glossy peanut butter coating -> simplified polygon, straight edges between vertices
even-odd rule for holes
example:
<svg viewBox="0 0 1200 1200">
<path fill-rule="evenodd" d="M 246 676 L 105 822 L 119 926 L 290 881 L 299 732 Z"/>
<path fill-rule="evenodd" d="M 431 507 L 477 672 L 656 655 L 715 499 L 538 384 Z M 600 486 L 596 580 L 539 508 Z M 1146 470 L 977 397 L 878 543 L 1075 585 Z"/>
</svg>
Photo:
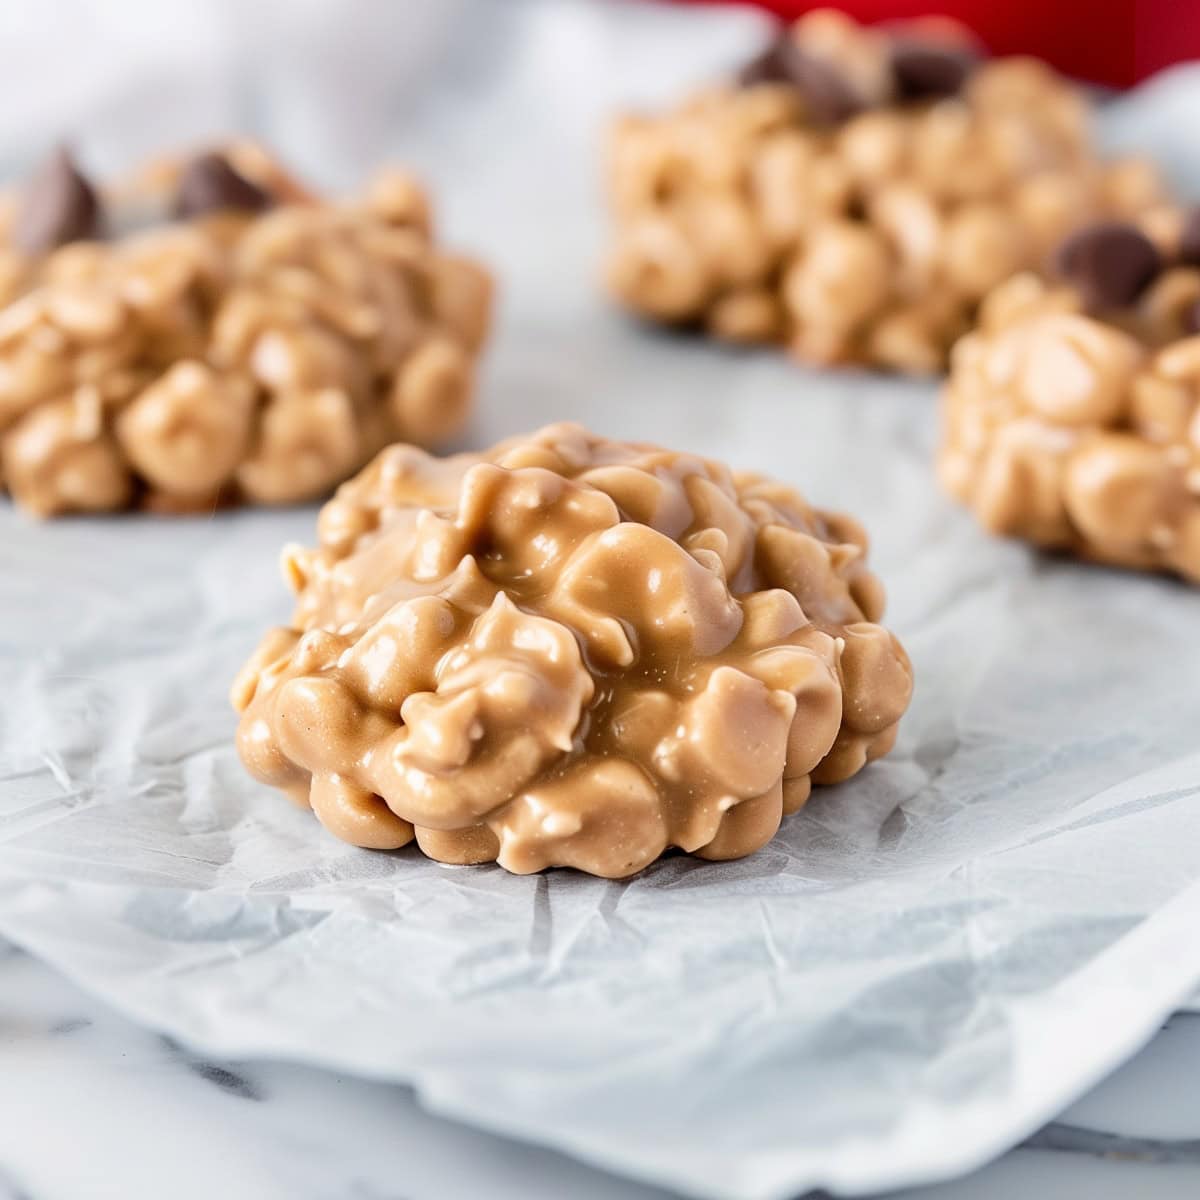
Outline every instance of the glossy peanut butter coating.
<svg viewBox="0 0 1200 1200">
<path fill-rule="evenodd" d="M 1200 336 L 1192 332 L 1192 312 L 1200 296 L 1200 269 L 1176 265 L 1165 270 L 1129 308 L 1099 316 L 1084 312 L 1084 297 L 1072 286 L 1052 287 L 1028 275 L 1015 278 L 990 297 L 983 307 L 981 327 L 957 345 L 943 401 L 943 439 L 938 462 L 940 478 L 949 492 L 970 506 L 987 529 L 1120 566 L 1171 571 L 1200 584 Z"/>
<path fill-rule="evenodd" d="M 759 849 L 809 796 L 811 784 L 842 781 L 891 748 L 911 691 L 911 671 L 902 647 L 880 624 L 883 588 L 865 565 L 866 537 L 853 519 L 814 510 L 791 488 L 690 455 L 595 437 L 577 426 L 556 425 L 485 452 L 439 460 L 407 444 L 387 448 L 321 510 L 317 548 L 286 551 L 284 572 L 298 595 L 293 624 L 270 632 L 234 683 L 240 755 L 252 774 L 310 806 L 330 832 L 359 846 L 394 849 L 414 840 L 428 856 L 450 863 L 495 862 L 518 874 L 564 865 L 605 877 L 629 876 L 674 847 L 712 859 L 738 858 Z"/>
<path fill-rule="evenodd" d="M 952 342 L 971 325 L 980 298 L 1017 270 L 1042 267 L 1049 251 L 1074 225 L 1095 215 L 1134 216 L 1160 207 L 1163 193 L 1150 163 L 1137 160 L 1101 161 L 1092 143 L 1086 105 L 1077 89 L 1040 62 L 1020 57 L 974 62 L 965 32 L 946 22 L 917 26 L 918 43 L 858 24 L 838 13 L 817 10 L 790 26 L 776 46 L 735 83 L 700 90 L 666 112 L 625 115 L 614 123 L 609 140 L 608 188 L 615 229 L 606 269 L 608 288 L 622 305 L 656 322 L 698 325 L 726 341 L 780 343 L 805 362 L 864 363 L 917 375 L 943 371 Z"/>
<path fill-rule="evenodd" d="M 479 264 L 438 248 L 431 233 L 428 201 L 413 179 L 396 171 L 380 174 L 354 201 L 324 202 L 303 191 L 262 153 L 234 156 L 242 173 L 213 174 L 224 159 L 209 155 L 207 173 L 158 166 L 110 202 L 109 216 L 143 205 L 162 207 L 164 195 L 178 192 L 166 213 L 109 240 L 72 240 L 34 255 L 11 240 L 0 252 L 0 482 L 21 506 L 39 516 L 140 506 L 166 511 L 202 510 L 229 503 L 287 504 L 324 495 L 397 437 L 433 447 L 458 432 L 470 409 L 475 358 L 489 325 L 490 280 Z"/>
</svg>

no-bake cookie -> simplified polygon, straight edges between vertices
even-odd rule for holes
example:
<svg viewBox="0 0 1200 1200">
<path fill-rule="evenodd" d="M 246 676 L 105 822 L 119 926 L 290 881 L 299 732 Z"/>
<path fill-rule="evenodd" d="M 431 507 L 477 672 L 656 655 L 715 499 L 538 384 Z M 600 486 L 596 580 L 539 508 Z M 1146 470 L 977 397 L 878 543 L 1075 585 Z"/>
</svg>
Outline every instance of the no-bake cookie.
<svg viewBox="0 0 1200 1200">
<path fill-rule="evenodd" d="M 410 175 L 383 171 L 353 200 L 340 204 L 313 196 L 257 148 L 239 145 L 181 162 L 154 164 L 130 185 L 102 195 L 62 150 L 0 214 L 0 479 L 20 506 L 40 516 L 140 506 L 169 511 L 201 510 L 228 503 L 284 504 L 322 496 L 396 438 L 436 446 L 458 432 L 470 408 L 474 359 L 487 332 L 491 282 L 479 264 L 436 246 L 427 197 Z"/>
<path fill-rule="evenodd" d="M 663 115 L 625 115 L 611 131 L 608 178 L 616 231 L 606 270 L 610 289 L 627 308 L 655 321 L 701 326 L 717 337 L 734 341 L 783 343 L 804 361 L 820 364 L 863 363 L 914 374 L 942 371 L 952 342 L 969 326 L 980 298 L 1018 270 L 1042 267 L 1052 246 L 1080 220 L 1139 215 L 1162 205 L 1161 185 L 1149 163 L 1134 159 L 1101 162 L 1092 147 L 1086 103 L 1075 87 L 1033 58 L 983 59 L 962 28 L 943 20 L 918 21 L 892 28 L 864 27 L 835 12 L 817 11 L 792 24 L 734 83 L 701 91 Z"/>
<path fill-rule="evenodd" d="M 851 517 L 814 510 L 791 488 L 687 454 L 609 440 L 560 424 L 475 454 L 439 460 L 409 445 L 390 446 L 322 508 L 317 548 L 286 551 L 285 573 L 298 598 L 293 623 L 268 634 L 233 686 L 241 757 L 254 777 L 286 791 L 338 837 L 364 847 L 397 848 L 414 840 L 428 856 L 449 863 L 495 862 L 516 873 L 568 865 L 603 877 L 629 876 L 674 847 L 711 859 L 744 857 L 772 839 L 783 816 L 805 804 L 812 784 L 842 781 L 890 749 L 911 695 L 911 671 L 903 648 L 880 624 L 884 591 L 865 563 L 866 535 Z"/>
<path fill-rule="evenodd" d="M 1200 584 L 1200 217 L 1157 224 L 1148 233 L 1131 224 L 1106 223 L 1081 229 L 1065 242 L 1058 255 L 1058 279 L 1051 283 L 1027 274 L 1002 285 L 982 306 L 980 328 L 957 344 L 944 396 L 939 475 L 946 489 L 971 507 L 986 529 L 1116 565 L 1171 571 Z"/>
</svg>

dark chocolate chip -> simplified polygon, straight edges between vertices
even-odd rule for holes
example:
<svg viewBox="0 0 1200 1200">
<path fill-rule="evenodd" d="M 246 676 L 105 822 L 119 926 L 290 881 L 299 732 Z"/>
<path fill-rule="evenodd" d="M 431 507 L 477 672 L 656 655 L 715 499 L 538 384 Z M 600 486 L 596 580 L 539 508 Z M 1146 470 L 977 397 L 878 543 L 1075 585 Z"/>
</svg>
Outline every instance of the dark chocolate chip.
<svg viewBox="0 0 1200 1200">
<path fill-rule="evenodd" d="M 1197 300 L 1187 308 L 1184 314 L 1183 321 L 1185 332 L 1189 334 L 1200 333 L 1200 300 Z"/>
<path fill-rule="evenodd" d="M 1190 266 L 1200 266 L 1200 209 L 1192 211 L 1187 218 L 1182 231 L 1178 257 L 1182 264 Z"/>
<path fill-rule="evenodd" d="M 808 114 L 814 123 L 828 125 L 840 123 L 863 111 L 867 106 L 843 74 L 823 59 L 801 52 L 794 66 L 794 80 L 804 98 Z"/>
<path fill-rule="evenodd" d="M 184 218 L 196 217 L 223 210 L 260 211 L 270 207 L 273 197 L 235 170 L 224 157 L 215 153 L 206 153 L 195 158 L 186 165 L 179 179 L 174 206 L 175 215 Z"/>
<path fill-rule="evenodd" d="M 28 254 L 40 254 L 70 242 L 98 236 L 101 213 L 96 192 L 75 164 L 66 148 L 59 146 L 36 172 L 23 192 L 10 234 L 11 240 L 18 249 Z"/>
<path fill-rule="evenodd" d="M 1105 222 L 1083 228 L 1071 236 L 1059 247 L 1055 266 L 1064 279 L 1079 290 L 1087 307 L 1095 312 L 1130 306 L 1162 268 L 1162 260 L 1153 242 L 1135 226 L 1120 222 Z"/>
<path fill-rule="evenodd" d="M 742 67 L 737 76 L 738 82 L 745 87 L 766 83 L 791 83 L 789 64 L 790 55 L 798 49 L 793 38 L 788 33 L 780 33 L 768 46 Z"/>
<path fill-rule="evenodd" d="M 809 116 L 816 125 L 829 125 L 839 123 L 863 110 L 866 105 L 843 74 L 825 60 L 804 51 L 790 34 L 785 32 L 741 70 L 737 79 L 744 87 L 762 83 L 782 83 L 794 88 L 802 95 Z"/>
<path fill-rule="evenodd" d="M 929 99 L 952 96 L 959 93 L 977 62 L 976 56 L 969 49 L 899 38 L 893 42 L 891 53 L 891 66 L 898 95 L 905 100 Z"/>
</svg>

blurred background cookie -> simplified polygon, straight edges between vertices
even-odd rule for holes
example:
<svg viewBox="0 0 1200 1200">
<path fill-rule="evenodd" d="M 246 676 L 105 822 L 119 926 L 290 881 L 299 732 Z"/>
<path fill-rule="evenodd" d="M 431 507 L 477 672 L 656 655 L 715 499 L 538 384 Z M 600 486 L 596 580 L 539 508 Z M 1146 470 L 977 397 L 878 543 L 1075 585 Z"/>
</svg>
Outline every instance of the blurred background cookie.
<svg viewBox="0 0 1200 1200">
<path fill-rule="evenodd" d="M 1177 213 L 1143 228 L 1113 221 L 1079 229 L 1058 248 L 1054 283 L 1023 274 L 999 287 L 982 305 L 980 328 L 958 344 L 944 398 L 939 473 L 945 488 L 970 506 L 987 529 L 1122 566 L 1168 570 L 1200 583 L 1200 213 Z"/>
<path fill-rule="evenodd" d="M 443 444 L 460 430 L 469 412 L 476 359 L 489 324 L 491 281 L 477 261 L 442 250 L 434 239 L 430 204 L 420 184 L 402 171 L 380 171 L 354 199 L 332 202 L 310 192 L 259 146 L 237 143 L 185 159 L 154 161 L 105 195 L 60 147 L 8 203 L 0 233 L 0 453 L 4 485 L 22 507 L 40 516 L 141 506 L 163 511 L 197 511 L 228 503 L 286 504 L 322 496 L 388 442 L 399 438 L 430 446 Z"/>
<path fill-rule="evenodd" d="M 693 327 L 730 341 L 781 343 L 802 360 L 817 364 L 862 363 L 917 375 L 941 372 L 953 341 L 970 327 L 979 300 L 1020 269 L 1045 267 L 1048 251 L 1081 217 L 1135 216 L 1163 204 L 1163 189 L 1151 164 L 1136 158 L 1105 162 L 1092 142 L 1087 101 L 1079 88 L 1030 56 L 988 59 L 967 29 L 945 19 L 866 27 L 830 9 L 800 17 L 742 69 L 736 81 L 697 92 L 663 114 L 622 116 L 611 129 L 607 179 L 615 229 L 606 269 L 608 287 L 622 305 L 650 320 Z"/>
</svg>

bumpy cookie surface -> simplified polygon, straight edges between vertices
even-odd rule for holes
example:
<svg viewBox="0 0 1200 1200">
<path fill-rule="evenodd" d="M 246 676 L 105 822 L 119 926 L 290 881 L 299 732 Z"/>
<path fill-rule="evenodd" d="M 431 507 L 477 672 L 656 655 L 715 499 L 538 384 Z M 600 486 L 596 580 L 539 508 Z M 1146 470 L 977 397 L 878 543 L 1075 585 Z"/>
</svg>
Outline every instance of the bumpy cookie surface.
<svg viewBox="0 0 1200 1200">
<path fill-rule="evenodd" d="M 440 250 L 432 240 L 428 201 L 412 179 L 395 171 L 379 175 L 358 199 L 339 205 L 312 197 L 259 152 L 245 147 L 155 169 L 103 209 L 101 199 L 68 158 L 59 153 L 7 216 L 0 256 L 0 480 L 21 506 L 40 516 L 141 506 L 168 511 L 199 510 L 226 503 L 290 503 L 323 495 L 395 438 L 436 446 L 460 429 L 470 406 L 474 357 L 487 331 L 490 281 L 478 264 Z M 136 230 L 104 238 L 106 221 L 133 220 Z"/>
<path fill-rule="evenodd" d="M 947 490 L 971 507 L 986 529 L 1117 565 L 1171 571 L 1200 584 L 1200 240 L 1200 219 L 1163 229 L 1157 246 L 1133 226 L 1107 224 L 1081 230 L 1063 246 L 1059 259 L 1063 281 L 1055 286 L 1027 275 L 1010 280 L 984 302 L 980 328 L 957 345 L 944 397 L 939 475 Z"/>
<path fill-rule="evenodd" d="M 391 446 L 324 506 L 316 549 L 288 551 L 284 569 L 299 597 L 293 624 L 269 633 L 234 684 L 240 756 L 256 778 L 287 791 L 337 836 L 364 847 L 395 848 L 415 839 L 426 855 L 453 864 L 495 861 L 515 873 L 566 865 L 609 878 L 632 874 L 673 846 L 714 860 L 744 856 L 764 845 L 817 784 L 844 780 L 890 749 L 911 695 L 911 671 L 902 647 L 881 625 L 882 587 L 865 565 L 866 535 L 851 518 L 815 511 L 790 488 L 689 455 L 594 437 L 577 426 L 557 425 L 477 454 L 438 460 L 408 445 Z"/>
<path fill-rule="evenodd" d="M 734 84 L 700 91 L 666 114 L 625 116 L 612 128 L 608 187 L 617 229 L 607 268 L 609 288 L 623 305 L 655 321 L 702 325 L 716 337 L 735 341 L 783 343 L 804 360 L 821 364 L 859 362 L 916 374 L 942 371 L 952 342 L 968 327 L 981 296 L 1021 269 L 1041 267 L 1050 248 L 1075 224 L 1092 216 L 1141 214 L 1161 204 L 1159 183 L 1149 164 L 1135 160 L 1100 162 L 1091 144 L 1086 103 L 1072 85 L 1032 58 L 981 60 L 964 30 L 944 21 L 916 22 L 892 31 L 858 25 L 838 13 L 817 11 L 794 23 Z"/>
</svg>

